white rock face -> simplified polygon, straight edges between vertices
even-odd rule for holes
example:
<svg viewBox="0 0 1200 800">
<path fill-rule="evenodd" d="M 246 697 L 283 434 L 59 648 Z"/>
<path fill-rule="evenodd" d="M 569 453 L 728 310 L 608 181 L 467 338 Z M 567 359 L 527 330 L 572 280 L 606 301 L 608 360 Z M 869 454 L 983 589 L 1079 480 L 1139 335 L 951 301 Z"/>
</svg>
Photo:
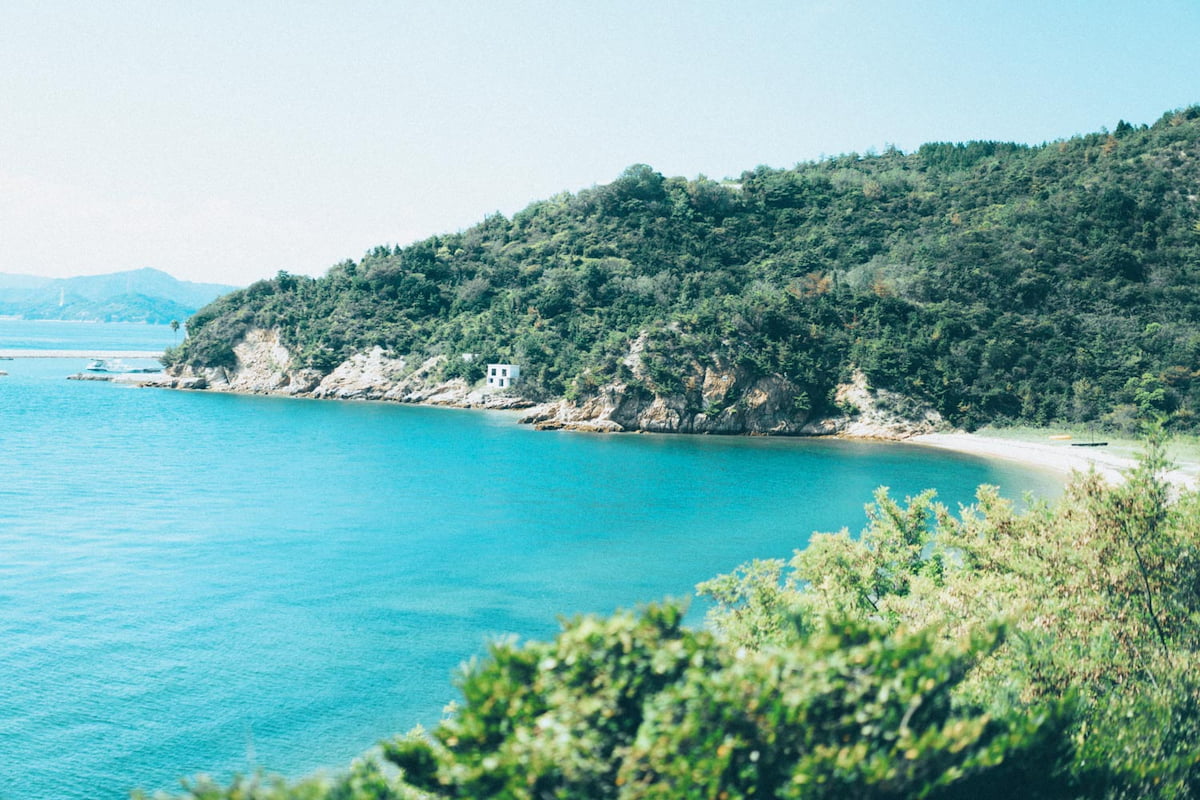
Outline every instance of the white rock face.
<svg viewBox="0 0 1200 800">
<path fill-rule="evenodd" d="M 602 432 L 635 431 L 682 433 L 800 435 L 836 435 L 859 438 L 901 439 L 945 428 L 940 414 L 900 394 L 870 388 L 861 371 L 836 390 L 836 402 L 847 414 L 811 420 L 805 390 L 782 375 L 756 376 L 716 355 L 705 366 L 694 359 L 677 367 L 675 390 L 655 391 L 642 359 L 646 337 L 640 337 L 631 343 L 624 361 L 634 379 L 602 385 L 591 396 L 574 403 L 564 399 L 534 408 L 522 419 L 542 429 L 564 428 Z M 247 393 L 299 395 L 330 399 L 361 399 L 486 408 L 527 408 L 534 404 L 514 394 L 494 395 L 468 385 L 464 379 L 437 380 L 446 356 L 435 356 L 415 366 L 404 358 L 390 357 L 380 346 L 351 356 L 325 376 L 314 370 L 292 368 L 292 357 L 276 330 L 252 329 L 234 348 L 236 368 L 209 368 L 196 375 L 188 370 L 176 371 L 166 385 Z"/>
<path fill-rule="evenodd" d="M 850 382 L 839 386 L 835 398 L 839 406 L 855 408 L 856 412 L 834 421 L 840 435 L 856 438 L 903 439 L 945 428 L 944 420 L 937 411 L 906 396 L 886 390 L 869 388 L 865 374 L 856 370 Z"/>
<path fill-rule="evenodd" d="M 232 371 L 222 367 L 208 368 L 198 376 L 210 389 L 246 393 L 302 394 L 310 391 L 319 379 L 319 375 L 310 370 L 290 370 L 291 354 L 281 342 L 277 330 L 252 329 L 233 348 L 237 365 Z"/>
<path fill-rule="evenodd" d="M 668 394 L 660 394 L 645 388 L 651 382 L 640 357 L 645 341 L 640 338 L 632 342 L 624 363 L 633 373 L 634 383 L 612 383 L 599 387 L 595 395 L 576 404 L 564 400 L 535 409 L 525 419 L 541 429 L 564 428 L 593 431 L 638 431 L 674 433 L 753 434 L 798 434 L 808 414 L 796 410 L 796 400 L 802 390 L 782 375 L 756 377 L 716 356 L 707 367 L 694 360 L 681 366 L 682 389 Z"/>
<path fill-rule="evenodd" d="M 292 354 L 282 343 L 277 330 L 252 329 L 233 347 L 237 366 L 228 370 L 222 367 L 204 369 L 198 374 L 188 369 L 179 370 L 157 385 L 256 394 L 279 394 L 329 399 L 361 399 L 491 408 L 526 408 L 533 403 L 513 394 L 500 396 L 474 391 L 462 378 L 440 381 L 435 377 L 445 357 L 433 357 L 414 367 L 406 359 L 389 357 L 381 347 L 354 354 L 325 375 L 315 370 L 292 368 Z"/>
<path fill-rule="evenodd" d="M 681 395 L 649 396 L 644 391 L 626 384 L 612 384 L 602 387 L 596 396 L 575 405 L 564 400 L 534 408 L 523 420 L 541 429 L 568 429 L 592 431 L 638 431 L 692 433 L 842 436 L 852 438 L 902 439 L 944 428 L 942 418 L 935 410 L 919 405 L 897 393 L 870 389 L 861 371 L 837 389 L 836 403 L 853 411 L 842 416 L 811 419 L 794 407 L 799 388 L 780 375 L 749 380 L 742 371 L 721 366 L 704 370 L 699 399 Z M 687 408 L 701 404 L 705 410 L 688 414 Z"/>
<path fill-rule="evenodd" d="M 377 346 L 365 353 L 356 353 L 323 378 L 311 392 L 311 396 L 318 398 L 352 399 L 359 398 L 379 399 L 387 395 L 405 375 L 412 372 L 403 358 L 388 358 L 381 347 Z"/>
</svg>

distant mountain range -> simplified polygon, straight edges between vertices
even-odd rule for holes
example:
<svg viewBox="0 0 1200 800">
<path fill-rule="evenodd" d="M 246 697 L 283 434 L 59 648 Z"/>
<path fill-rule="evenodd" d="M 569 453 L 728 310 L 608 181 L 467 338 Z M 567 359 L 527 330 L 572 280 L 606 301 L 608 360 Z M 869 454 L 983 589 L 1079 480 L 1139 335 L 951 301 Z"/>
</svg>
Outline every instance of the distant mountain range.
<svg viewBox="0 0 1200 800">
<path fill-rule="evenodd" d="M 235 286 L 181 281 L 158 269 L 145 268 L 100 275 L 56 279 L 25 275 L 0 273 L 0 316 L 30 319 L 122 322 L 168 323 L 173 320 L 184 321 L 200 308 L 217 298 L 239 288 Z"/>
</svg>

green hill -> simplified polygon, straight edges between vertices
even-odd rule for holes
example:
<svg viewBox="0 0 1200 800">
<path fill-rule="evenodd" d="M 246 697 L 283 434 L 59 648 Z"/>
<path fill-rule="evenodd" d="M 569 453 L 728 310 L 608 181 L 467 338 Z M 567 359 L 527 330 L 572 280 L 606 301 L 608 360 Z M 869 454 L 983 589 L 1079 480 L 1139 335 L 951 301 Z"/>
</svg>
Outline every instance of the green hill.
<svg viewBox="0 0 1200 800">
<path fill-rule="evenodd" d="M 1106 421 L 1118 426 L 1140 416 L 1165 416 L 1176 429 L 1195 429 L 1200 409 L 1200 238 L 1200 105 L 1168 113 L 1152 125 L 1117 124 L 1115 129 L 1036 146 L 991 142 L 931 143 L 911 153 L 850 154 L 782 169 L 758 167 L 733 180 L 667 178 L 645 165 L 632 166 L 610 184 L 534 203 L 509 219 L 497 214 L 467 230 L 399 247 L 377 247 L 358 261 L 336 265 L 320 280 L 282 274 L 222 298 L 194 315 L 177 361 L 195 368 L 235 365 L 233 346 L 252 328 L 275 328 L 298 368 L 326 374 L 353 354 L 379 346 L 390 354 L 423 358 L 445 354 L 441 376 L 478 380 L 487 360 L 521 364 L 524 393 L 532 399 L 566 398 L 579 404 L 616 383 L 628 397 L 669 398 L 688 413 L 712 413 L 696 383 L 710 366 L 779 379 L 789 394 L 786 404 L 798 418 L 835 412 L 834 388 L 857 368 L 871 383 L 930 405 L 953 423 L 969 427 L 991 422 Z"/>
<path fill-rule="evenodd" d="M 215 298 L 236 289 L 232 286 L 181 281 L 160 270 L 145 268 L 101 275 L 54 279 L 23 275 L 0 274 L 0 315 L 36 319 L 166 323 L 174 319 L 182 321 Z"/>
</svg>

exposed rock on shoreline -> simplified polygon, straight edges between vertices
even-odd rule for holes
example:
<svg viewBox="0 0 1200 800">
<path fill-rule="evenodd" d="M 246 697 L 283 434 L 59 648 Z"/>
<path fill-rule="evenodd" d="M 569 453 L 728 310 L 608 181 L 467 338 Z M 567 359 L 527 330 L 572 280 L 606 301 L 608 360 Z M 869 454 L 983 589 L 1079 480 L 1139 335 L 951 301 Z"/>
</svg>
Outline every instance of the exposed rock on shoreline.
<svg viewBox="0 0 1200 800">
<path fill-rule="evenodd" d="M 671 433 L 839 436 L 859 438 L 902 439 L 945 427 L 938 413 L 890 391 L 871 389 L 861 371 L 837 390 L 836 401 L 843 414 L 813 419 L 809 412 L 809 400 L 803 388 L 781 375 L 757 376 L 715 357 L 708 366 L 694 360 L 683 368 L 681 385 L 672 391 L 650 389 L 653 383 L 644 372 L 635 342 L 626 361 L 633 379 L 598 386 L 592 395 L 574 402 L 563 398 L 540 406 L 520 395 L 488 393 L 461 378 L 439 379 L 445 356 L 436 356 L 419 363 L 387 355 L 380 347 L 354 354 L 327 374 L 292 367 L 293 358 L 275 330 L 253 329 L 234 348 L 235 368 L 176 369 L 140 384 L 178 388 L 333 399 L 379 400 L 472 408 L 517 409 L 534 407 L 520 420 L 543 430 L 560 429 L 601 432 L 637 431 Z"/>
<path fill-rule="evenodd" d="M 689 413 L 687 396 L 646 396 L 642 389 L 624 384 L 605 385 L 598 395 L 577 405 L 563 399 L 534 408 L 520 420 L 543 430 L 560 429 L 606 432 L 632 431 L 692 433 L 824 436 L 899 440 L 945 428 L 940 414 L 889 391 L 869 389 L 864 375 L 857 373 L 852 382 L 838 386 L 837 399 L 839 406 L 848 410 L 841 416 L 809 418 L 805 412 L 787 412 L 787 402 L 796 396 L 794 384 L 781 377 L 759 378 L 737 392 L 737 402 L 716 413 Z M 740 387 L 735 376 L 719 376 L 727 397 Z"/>
<path fill-rule="evenodd" d="M 195 370 L 189 367 L 173 368 L 161 379 L 143 384 L 173 388 L 333 399 L 381 400 L 423 404 L 504 409 L 531 407 L 534 401 L 508 394 L 487 393 L 473 388 L 460 378 L 440 380 L 436 377 L 446 357 L 436 356 L 414 365 L 404 358 L 389 357 L 380 346 L 353 355 L 327 374 L 311 369 L 296 369 L 291 366 L 292 356 L 275 330 L 251 329 L 233 349 L 236 359 L 235 368 L 213 367 Z"/>
</svg>

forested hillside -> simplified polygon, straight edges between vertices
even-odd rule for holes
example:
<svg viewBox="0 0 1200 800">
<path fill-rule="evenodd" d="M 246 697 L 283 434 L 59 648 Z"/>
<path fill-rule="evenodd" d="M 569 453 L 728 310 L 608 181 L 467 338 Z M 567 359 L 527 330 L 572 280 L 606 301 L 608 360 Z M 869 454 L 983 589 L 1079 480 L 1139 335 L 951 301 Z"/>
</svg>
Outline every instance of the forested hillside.
<svg viewBox="0 0 1200 800">
<path fill-rule="evenodd" d="M 498 214 L 465 231 L 398 247 L 380 247 L 316 280 L 284 274 L 209 304 L 189 321 L 189 337 L 172 360 L 195 367 L 234 364 L 233 345 L 251 328 L 276 328 L 298 367 L 328 372 L 351 355 L 377 345 L 396 355 L 445 356 L 444 375 L 479 379 L 486 360 L 521 364 L 525 393 L 535 399 L 587 397 L 617 380 L 651 396 L 680 394 L 690 378 L 682 364 L 732 363 L 754 375 L 781 376 L 796 387 L 792 404 L 798 413 L 831 411 L 834 386 L 858 367 L 873 384 L 929 403 L 951 422 L 968 427 L 991 422 L 1102 421 L 1119 427 L 1143 416 L 1165 417 L 1172 428 L 1193 430 L 1200 424 L 1200 266 L 1200 105 L 1166 114 L 1150 127 L 1129 125 L 1039 146 L 983 142 L 926 144 L 913 153 L 850 154 L 784 169 L 759 167 L 731 181 L 668 179 L 645 165 L 632 166 L 612 183 L 532 204 L 509 220 Z M 641 336 L 639 370 L 630 366 L 631 344 Z"/>
</svg>

